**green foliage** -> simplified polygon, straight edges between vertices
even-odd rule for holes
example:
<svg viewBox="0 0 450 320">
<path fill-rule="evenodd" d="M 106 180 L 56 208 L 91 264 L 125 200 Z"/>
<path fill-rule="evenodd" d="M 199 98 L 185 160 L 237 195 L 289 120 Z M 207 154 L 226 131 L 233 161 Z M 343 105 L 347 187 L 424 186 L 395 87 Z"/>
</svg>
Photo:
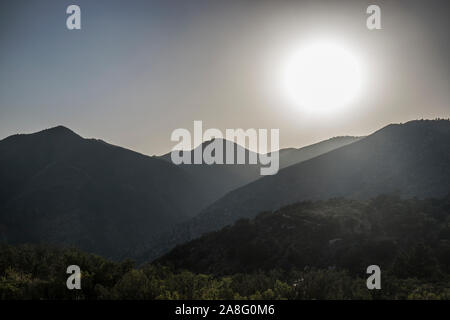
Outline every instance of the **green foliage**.
<svg viewBox="0 0 450 320">
<path fill-rule="evenodd" d="M 192 299 L 196 300 L 223 299 L 249 300 L 254 299 L 426 299 L 450 299 L 450 281 L 447 275 L 437 281 L 427 281 L 415 278 L 399 279 L 392 273 L 383 274 L 382 291 L 370 291 L 365 287 L 366 278 L 350 275 L 347 271 L 327 269 L 310 269 L 285 271 L 275 270 L 245 274 L 241 273 L 220 277 L 183 271 L 178 272 L 166 266 L 150 264 L 137 268 L 129 261 L 113 262 L 94 255 L 81 252 L 75 249 L 62 249 L 40 246 L 10 246 L 2 245 L 0 249 L 0 299 L 87 299 L 91 300 L 116 299 Z M 79 264 L 82 271 L 82 290 L 67 290 L 66 285 L 66 267 L 70 264 Z"/>
<path fill-rule="evenodd" d="M 233 274 L 241 272 L 248 273 L 278 269 L 284 270 L 309 268 L 346 270 L 353 276 L 363 275 L 368 265 L 377 264 L 385 271 L 390 269 L 399 278 L 417 277 L 423 279 L 440 279 L 443 273 L 450 274 L 450 196 L 443 199 L 404 199 L 391 195 L 385 195 L 369 200 L 361 201 L 341 199 L 312 202 L 303 202 L 284 207 L 274 212 L 262 213 L 252 220 L 242 219 L 233 225 L 216 232 L 210 233 L 176 248 L 158 260 L 159 263 L 170 265 L 178 269 L 187 269 L 194 272 L 221 275 Z"/>
<path fill-rule="evenodd" d="M 195 299 L 234 299 L 238 300 L 257 299 L 450 299 L 450 197 L 439 200 L 403 200 L 394 196 L 383 196 L 367 201 L 354 201 L 339 199 L 316 202 L 305 202 L 283 208 L 275 212 L 262 214 L 253 220 L 242 220 L 233 226 L 208 235 L 177 248 L 163 259 L 138 267 L 130 260 L 116 262 L 75 249 L 35 245 L 0 245 L 0 299 Z M 381 290 L 367 290 L 365 269 L 372 264 L 380 264 L 382 272 Z M 68 290 L 66 268 L 74 263 L 82 269 L 81 290 Z"/>
</svg>

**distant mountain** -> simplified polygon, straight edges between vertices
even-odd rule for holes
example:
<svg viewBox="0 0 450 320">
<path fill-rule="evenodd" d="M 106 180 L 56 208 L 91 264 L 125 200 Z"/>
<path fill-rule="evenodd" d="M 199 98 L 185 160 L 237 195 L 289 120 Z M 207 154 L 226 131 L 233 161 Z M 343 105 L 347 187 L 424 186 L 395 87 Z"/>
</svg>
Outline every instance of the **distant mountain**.
<svg viewBox="0 0 450 320">
<path fill-rule="evenodd" d="M 257 158 L 258 154 L 248 150 L 240 145 L 224 139 L 219 139 L 222 141 L 224 158 L 226 158 L 227 150 L 234 149 L 234 158 L 236 163 L 238 151 L 245 154 L 245 164 L 194 164 L 194 150 L 188 151 L 178 151 L 181 156 L 185 156 L 191 159 L 191 164 L 182 164 L 178 166 L 184 170 L 195 180 L 198 185 L 205 186 L 203 193 L 203 197 L 200 201 L 199 206 L 203 208 L 217 200 L 229 192 L 256 180 L 262 177 L 260 173 L 261 163 L 249 164 L 249 160 L 252 156 Z M 301 162 L 343 146 L 354 142 L 360 139 L 360 137 L 344 136 L 329 139 L 315 144 L 300 148 L 293 148 L 281 149 L 279 153 L 280 164 L 280 168 L 282 168 Z M 210 140 L 195 148 L 202 150 L 214 140 Z M 163 159 L 171 162 L 171 152 L 160 157 Z"/>
<path fill-rule="evenodd" d="M 15 243 L 51 243 L 77 246 L 82 249 L 114 258 L 131 255 L 142 246 L 153 240 L 156 235 L 193 216 L 210 203 L 235 188 L 243 185 L 260 177 L 259 165 L 185 165 L 177 166 L 171 163 L 169 154 L 162 157 L 150 157 L 94 139 L 85 139 L 67 128 L 60 126 L 32 134 L 14 135 L 0 141 L 0 242 Z M 248 157 L 251 152 L 233 144 L 236 151 L 239 147 Z"/>
<path fill-rule="evenodd" d="M 252 218 L 259 212 L 272 210 L 297 201 L 325 199 L 336 197 L 345 197 L 357 199 L 364 199 L 384 193 L 396 192 L 405 197 L 440 197 L 450 192 L 450 120 L 423 120 L 409 122 L 405 124 L 392 124 L 358 141 L 303 162 L 281 169 L 277 175 L 264 177 L 231 192 L 214 203 L 194 218 L 178 226 L 152 244 L 152 249 L 147 253 L 147 257 L 154 257 L 168 250 L 177 244 L 185 242 L 207 232 L 213 231 L 230 224 L 241 218 Z"/>
<path fill-rule="evenodd" d="M 383 270 L 383 274 L 394 273 L 399 277 L 423 277 L 439 279 L 445 278 L 440 272 L 448 274 L 450 269 L 450 195 L 442 199 L 401 199 L 397 196 L 383 195 L 369 200 L 350 200 L 339 198 L 316 202 L 306 201 L 287 206 L 272 212 L 261 213 L 253 219 L 239 219 L 234 225 L 225 227 L 219 231 L 208 233 L 199 238 L 178 246 L 155 262 L 164 265 L 171 265 L 177 269 L 206 274 L 227 275 L 238 273 L 252 273 L 257 271 L 286 270 L 312 268 L 346 270 L 353 274 L 363 274 L 369 265 L 376 264 Z"/>
<path fill-rule="evenodd" d="M 280 150 L 280 169 L 308 160 L 315 157 L 333 150 L 355 142 L 365 137 L 343 136 L 338 136 L 310 145 L 300 148 L 288 148 Z"/>
<path fill-rule="evenodd" d="M 148 241 L 157 233 L 187 218 L 199 209 L 196 195 L 203 193 L 196 186 L 195 181 L 182 169 L 166 161 L 150 157 L 108 144 L 100 140 L 84 139 L 67 128 L 60 126 L 33 134 L 15 135 L 0 141 L 0 241 L 11 243 L 31 242 L 35 243 L 46 242 L 60 244 L 73 245 L 95 253 L 116 257 Z"/>
<path fill-rule="evenodd" d="M 257 154 L 235 143 L 224 139 L 219 139 L 222 141 L 224 158 L 226 155 L 226 150 L 234 149 L 234 158 L 236 161 L 238 152 L 245 154 L 245 164 L 194 164 L 194 154 L 198 149 L 202 150 L 214 140 L 207 141 L 203 143 L 194 150 L 188 151 L 176 151 L 182 156 L 191 158 L 191 164 L 181 164 L 177 166 L 184 170 L 195 182 L 198 186 L 204 186 L 199 205 L 202 209 L 232 190 L 242 186 L 261 177 L 260 172 L 260 164 L 249 164 L 249 159 L 250 155 L 258 157 Z M 160 158 L 172 163 L 170 152 L 160 157 Z"/>
</svg>

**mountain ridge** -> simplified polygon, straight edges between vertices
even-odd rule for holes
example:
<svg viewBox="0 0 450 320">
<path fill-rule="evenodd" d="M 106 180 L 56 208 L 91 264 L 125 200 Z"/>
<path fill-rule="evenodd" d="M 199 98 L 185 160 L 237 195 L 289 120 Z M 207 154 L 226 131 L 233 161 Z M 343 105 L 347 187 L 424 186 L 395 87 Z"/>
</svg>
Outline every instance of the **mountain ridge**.
<svg viewBox="0 0 450 320">
<path fill-rule="evenodd" d="M 149 259 L 156 257 L 176 245 L 197 237 L 204 233 L 217 230 L 241 218 L 251 218 L 260 212 L 274 210 L 285 205 L 304 200 L 318 200 L 339 197 L 363 199 L 375 196 L 382 193 L 399 192 L 405 197 L 417 197 L 445 196 L 450 190 L 450 147 L 447 141 L 450 141 L 450 120 L 419 120 L 405 123 L 389 125 L 358 141 L 280 170 L 277 175 L 264 177 L 230 192 L 188 221 L 177 226 L 158 241 L 152 245 L 148 255 Z"/>
<path fill-rule="evenodd" d="M 429 258 L 426 272 L 420 271 L 421 276 L 440 278 L 439 271 L 450 270 L 448 260 L 450 232 L 449 218 L 450 192 L 446 197 L 439 199 L 402 199 L 395 195 L 381 195 L 368 200 L 350 200 L 342 198 L 334 198 L 326 200 L 298 202 L 278 209 L 272 212 L 263 212 L 250 219 L 242 219 L 217 231 L 204 234 L 201 237 L 179 245 L 153 263 L 174 267 L 177 270 L 186 270 L 202 274 L 227 275 L 243 272 L 248 273 L 262 271 L 318 268 L 323 269 L 345 269 L 355 274 L 362 274 L 375 260 L 384 272 L 388 270 L 402 276 L 412 269 L 402 270 L 398 267 L 400 260 L 405 259 L 404 251 L 414 255 L 418 249 Z M 419 260 L 412 263 L 417 267 L 424 264 Z M 422 251 L 424 245 L 428 248 L 429 252 Z M 430 259 L 429 254 L 435 256 Z"/>
<path fill-rule="evenodd" d="M 262 166 L 258 159 L 259 154 L 249 150 L 233 141 L 222 139 L 224 158 L 226 158 L 227 147 L 233 148 L 235 161 L 239 150 L 245 154 L 245 164 L 194 164 L 193 158 L 195 150 L 201 149 L 210 144 L 214 139 L 202 143 L 202 144 L 191 150 L 175 152 L 188 153 L 191 160 L 191 164 L 184 164 L 178 165 L 197 180 L 199 184 L 211 186 L 205 190 L 205 199 L 204 208 L 236 188 L 246 185 L 261 178 L 260 170 Z M 280 169 L 298 163 L 343 146 L 352 143 L 361 139 L 361 137 L 347 136 L 338 136 L 306 146 L 298 148 L 279 149 L 279 165 Z M 167 161 L 171 161 L 171 153 L 167 153 L 159 157 Z M 250 155 L 253 155 L 257 160 L 256 164 L 249 164 Z"/>
<path fill-rule="evenodd" d="M 0 140 L 0 241 L 11 243 L 54 243 L 77 246 L 84 250 L 115 258 L 130 256 L 160 233 L 198 213 L 209 202 L 220 196 L 222 191 L 206 181 L 214 182 L 221 187 L 225 178 L 233 177 L 230 172 L 239 169 L 242 176 L 249 177 L 248 166 L 230 166 L 220 174 L 206 166 L 207 180 L 196 174 L 198 167 L 185 169 L 159 157 L 152 157 L 97 139 L 86 139 L 65 126 L 58 126 L 33 133 L 12 135 Z M 259 178 L 258 166 L 254 166 L 253 177 Z"/>
<path fill-rule="evenodd" d="M 187 218 L 193 211 L 197 211 L 194 195 L 199 191 L 186 173 L 171 163 L 93 139 L 85 139 L 64 127 L 60 126 L 31 134 L 10 136 L 0 142 L 0 224 L 7 227 L 2 229 L 1 238 L 8 242 L 45 242 L 75 245 L 92 252 L 115 257 L 149 239 L 155 234 L 175 223 Z"/>
</svg>

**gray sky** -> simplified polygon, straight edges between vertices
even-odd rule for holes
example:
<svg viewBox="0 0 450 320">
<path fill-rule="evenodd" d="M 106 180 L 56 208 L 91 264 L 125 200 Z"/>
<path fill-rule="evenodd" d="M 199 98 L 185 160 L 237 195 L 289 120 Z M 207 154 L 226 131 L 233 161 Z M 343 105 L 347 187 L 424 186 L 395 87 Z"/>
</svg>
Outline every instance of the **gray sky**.
<svg viewBox="0 0 450 320">
<path fill-rule="evenodd" d="M 281 147 L 299 147 L 338 135 L 366 135 L 390 123 L 422 118 L 450 117 L 449 18 L 449 1 L 185 1 L 42 0 L 38 1 L 6 0 L 0 2 L 0 139 L 15 133 L 28 133 L 63 124 L 85 137 L 94 137 L 150 155 L 168 152 L 176 143 L 170 141 L 170 133 L 177 128 L 192 129 L 194 120 L 203 120 L 204 128 L 280 128 Z M 336 39 L 355 54 L 363 63 L 365 84 L 359 97 L 343 110 L 325 114 L 311 114 L 288 103 L 279 90 L 279 70 L 289 53 L 309 39 L 321 37 Z M 82 31 L 66 30 L 66 9 L 69 4 L 78 4 L 82 11 Z M 381 8 L 382 30 L 369 31 L 366 27 L 366 9 L 369 4 L 378 4 Z"/>
</svg>

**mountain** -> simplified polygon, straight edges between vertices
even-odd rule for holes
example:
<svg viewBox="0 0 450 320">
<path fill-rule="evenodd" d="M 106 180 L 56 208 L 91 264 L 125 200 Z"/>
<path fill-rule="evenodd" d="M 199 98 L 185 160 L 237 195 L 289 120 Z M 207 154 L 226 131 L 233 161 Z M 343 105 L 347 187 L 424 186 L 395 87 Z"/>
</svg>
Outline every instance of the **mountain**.
<svg viewBox="0 0 450 320">
<path fill-rule="evenodd" d="M 60 126 L 32 134 L 13 135 L 0 141 L 0 241 L 8 243 L 51 243 L 76 246 L 82 249 L 114 258 L 131 255 L 164 231 L 198 213 L 201 209 L 233 189 L 259 178 L 259 165 L 175 165 L 170 162 L 170 154 L 160 157 L 150 157 L 94 139 L 85 139 L 67 128 Z M 250 151 L 233 144 L 234 148 L 243 150 L 248 158 Z"/>
<path fill-rule="evenodd" d="M 211 205 L 194 218 L 177 226 L 170 232 L 164 235 L 151 244 L 151 249 L 147 253 L 147 257 L 155 257 L 179 244 L 199 236 L 204 233 L 216 230 L 241 218 L 251 218 L 260 212 L 273 210 L 285 205 L 304 200 L 328 199 L 334 197 L 346 197 L 356 199 L 365 199 L 384 193 L 398 192 L 402 197 L 440 197 L 450 192 L 450 120 L 422 120 L 399 124 L 391 124 L 360 140 L 303 162 L 289 166 L 279 171 L 277 175 L 264 177 L 229 193 Z"/>
<path fill-rule="evenodd" d="M 233 142 L 223 139 L 216 139 L 220 140 L 223 146 L 223 154 L 226 159 L 226 150 L 234 149 L 234 163 L 237 163 L 237 156 L 238 152 L 242 152 L 245 156 L 245 164 L 194 164 L 194 154 L 200 149 L 201 154 L 205 147 L 215 140 L 206 141 L 193 150 L 187 151 L 177 151 L 180 156 L 191 158 L 191 164 L 181 164 L 177 166 L 185 171 L 195 182 L 198 186 L 206 186 L 203 189 L 201 202 L 198 207 L 204 208 L 230 191 L 255 180 L 261 177 L 260 172 L 260 166 L 259 162 L 255 164 L 249 164 L 250 157 L 256 157 L 259 155 Z M 160 157 L 160 158 L 172 163 L 170 152 Z"/>
<path fill-rule="evenodd" d="M 423 277 L 440 279 L 444 278 L 441 272 L 450 275 L 450 195 L 441 199 L 403 199 L 394 195 L 382 195 L 370 200 L 352 200 L 337 198 L 328 200 L 299 202 L 279 209 L 273 212 L 260 213 L 253 219 L 241 219 L 219 231 L 206 234 L 199 238 L 178 246 L 154 263 L 172 266 L 179 270 L 188 270 L 196 273 L 220 275 L 276 270 L 304 270 L 308 268 L 345 270 L 356 275 L 363 275 L 368 265 L 376 264 L 383 270 L 383 274 L 396 273 L 398 277 Z"/>
<path fill-rule="evenodd" d="M 195 180 L 197 185 L 208 186 L 203 192 L 203 197 L 199 206 L 203 208 L 217 200 L 229 192 L 256 180 L 262 177 L 260 173 L 261 165 L 259 161 L 255 164 L 249 164 L 249 158 L 254 157 L 257 159 L 258 154 L 247 149 L 235 143 L 225 139 L 217 139 L 222 141 L 224 159 L 228 150 L 234 149 L 234 155 L 235 163 L 237 163 L 237 155 L 239 151 L 245 154 L 245 164 L 184 164 L 178 166 L 184 170 Z M 341 137 L 335 137 L 315 144 L 300 148 L 291 148 L 281 149 L 279 153 L 280 169 L 312 158 L 319 155 L 359 140 L 361 137 L 343 136 Z M 180 155 L 188 157 L 193 163 L 195 150 L 189 151 L 178 151 Z M 210 140 L 200 145 L 196 149 L 205 150 L 203 149 L 215 140 Z M 163 159 L 171 162 L 171 152 L 160 157 Z"/>
<path fill-rule="evenodd" d="M 343 136 L 338 136 L 310 145 L 300 148 L 288 148 L 280 150 L 280 169 L 308 160 L 315 157 L 333 150 L 355 142 L 365 137 Z"/>
<path fill-rule="evenodd" d="M 94 139 L 84 139 L 67 128 L 60 126 L 32 134 L 14 135 L 0 141 L 0 240 L 9 243 L 39 242 L 73 245 L 91 252 L 116 257 L 148 241 L 157 233 L 187 218 L 199 209 L 195 196 L 201 193 L 190 176 L 182 169 L 166 161 L 150 157 Z"/>
</svg>

